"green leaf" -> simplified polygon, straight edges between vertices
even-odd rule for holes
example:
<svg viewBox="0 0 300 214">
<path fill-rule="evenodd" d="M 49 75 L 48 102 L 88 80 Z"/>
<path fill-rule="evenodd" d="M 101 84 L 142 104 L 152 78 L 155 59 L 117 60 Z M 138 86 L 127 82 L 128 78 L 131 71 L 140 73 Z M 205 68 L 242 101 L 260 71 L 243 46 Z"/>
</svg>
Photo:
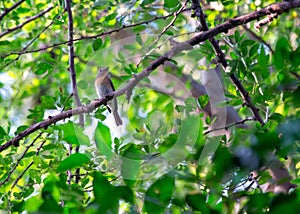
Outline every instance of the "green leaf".
<svg viewBox="0 0 300 214">
<path fill-rule="evenodd" d="M 196 109 L 197 108 L 196 101 L 194 98 L 187 98 L 186 100 L 185 98 L 184 104 L 185 102 L 185 106 L 188 112 L 190 112 Z"/>
<path fill-rule="evenodd" d="M 198 100 L 199 103 L 202 109 L 205 108 L 206 104 L 207 105 L 209 101 L 209 96 L 207 95 L 203 95 L 199 97 Z"/>
<path fill-rule="evenodd" d="M 105 110 L 106 112 L 106 108 L 102 106 L 100 107 L 96 110 L 95 115 L 94 113 L 95 118 L 100 119 L 102 121 L 104 121 L 106 118 L 107 117 L 103 114 L 102 114 Z"/>
<path fill-rule="evenodd" d="M 72 154 L 61 162 L 58 167 L 57 170 L 58 172 L 62 172 L 66 171 L 70 169 L 81 167 L 82 165 L 90 162 L 90 159 L 84 154 L 79 153 L 75 153 L 73 154 Z"/>
<path fill-rule="evenodd" d="M 57 127 L 63 131 L 63 138 L 66 142 L 70 144 L 81 145 L 90 145 L 90 141 L 88 137 L 83 133 L 83 128 L 81 127 L 77 124 L 75 124 L 71 121 L 68 122 L 68 123 L 57 126 Z"/>
<path fill-rule="evenodd" d="M 166 35 L 173 36 L 174 34 L 175 33 L 170 30 L 167 30 L 165 33 Z"/>
<path fill-rule="evenodd" d="M 270 214 L 279 214 L 284 213 L 288 211 L 289 214 L 299 214 L 300 207 L 299 198 L 299 192 L 295 192 L 297 191 L 294 192 L 290 194 L 279 194 L 274 197 L 271 202 L 270 209 Z"/>
<path fill-rule="evenodd" d="M 188 117 L 183 119 L 181 122 L 180 130 L 179 135 L 176 142 L 168 151 L 161 155 L 170 163 L 168 164 L 177 164 L 185 159 L 190 153 L 190 151 L 186 148 L 191 147 L 193 147 L 195 144 L 197 140 L 201 122 L 200 123 L 200 118 L 197 116 L 190 116 Z"/>
<path fill-rule="evenodd" d="M 18 14 L 27 13 L 32 10 L 29 8 L 20 7 L 16 9 L 18 13 Z"/>
<path fill-rule="evenodd" d="M 273 63 L 274 63 L 276 68 L 278 69 L 282 69 L 284 66 L 286 61 L 289 57 L 290 44 L 288 39 L 284 37 L 280 37 L 277 42 L 276 44 L 274 57 L 273 59 Z"/>
<path fill-rule="evenodd" d="M 269 119 L 272 120 L 276 121 L 277 122 L 282 122 L 284 118 L 283 115 L 282 115 L 278 113 L 274 113 L 270 115 Z"/>
<path fill-rule="evenodd" d="M 119 14 L 117 13 L 113 13 L 105 17 L 105 20 L 108 21 L 115 19 L 115 17 Z"/>
<path fill-rule="evenodd" d="M 140 170 L 142 159 L 142 155 L 145 155 L 138 146 L 132 143 L 128 145 L 126 145 L 125 151 L 122 151 L 122 158 L 121 173 L 126 185 L 131 186 L 133 186 L 138 178 L 138 175 Z M 124 149 L 123 147 L 122 150 Z"/>
<path fill-rule="evenodd" d="M 40 62 L 42 63 L 39 63 L 35 66 L 33 68 L 33 72 L 37 75 L 41 75 L 45 73 L 50 70 L 52 70 L 52 65 L 49 64 L 45 62 Z"/>
<path fill-rule="evenodd" d="M 22 125 L 20 126 L 19 126 L 15 132 L 15 136 L 16 135 L 21 132 L 28 128 L 30 126 Z"/>
<path fill-rule="evenodd" d="M 161 143 L 158 149 L 160 153 L 163 153 L 161 154 L 165 153 L 171 149 L 176 142 L 178 138 L 178 135 L 176 134 L 171 134 L 162 142 L 164 143 Z"/>
<path fill-rule="evenodd" d="M 133 203 L 134 203 L 134 196 L 133 192 L 129 187 L 125 186 L 117 186 L 116 188 L 115 186 L 115 190 L 117 194 L 117 196 L 118 194 L 120 198 L 122 198 L 128 202 Z"/>
<path fill-rule="evenodd" d="M 44 200 L 42 205 L 39 208 L 39 213 L 63 213 L 63 208 L 59 205 L 58 204 L 51 196 L 48 196 L 47 200 Z"/>
<path fill-rule="evenodd" d="M 143 7 L 147 5 L 151 4 L 156 0 L 144 0 L 142 3 L 142 5 Z"/>
<path fill-rule="evenodd" d="M 38 122 L 43 120 L 44 116 L 45 110 L 42 106 L 38 105 L 37 105 L 33 108 L 35 109 L 28 109 L 28 111 L 32 114 L 30 114 L 26 117 L 29 119 L 34 119 Z"/>
<path fill-rule="evenodd" d="M 140 25 L 135 27 L 134 26 L 133 31 L 134 33 L 138 33 L 145 30 L 145 29 L 148 27 L 144 25 Z"/>
<path fill-rule="evenodd" d="M 2 126 L 0 126 L 0 137 L 2 137 L 6 135 L 7 135 L 6 132 Z"/>
<path fill-rule="evenodd" d="M 51 96 L 45 96 L 47 95 L 41 97 L 41 104 L 43 108 L 48 109 L 56 109 L 55 103 L 55 99 Z"/>
<path fill-rule="evenodd" d="M 227 148 L 221 145 L 220 145 L 215 152 L 213 160 L 214 165 L 214 169 L 216 177 L 216 178 L 221 179 L 224 173 L 226 173 L 226 170 L 231 167 L 232 161 L 232 155 L 228 150 Z M 216 146 L 220 142 L 216 141 L 214 142 L 213 142 Z"/>
<path fill-rule="evenodd" d="M 93 176 L 94 177 L 93 184 L 93 190 L 96 202 L 97 202 L 99 207 L 98 209 L 98 213 L 118 213 L 119 201 L 119 196 L 120 195 L 116 194 L 115 187 L 111 185 L 109 181 L 100 173 L 99 172 L 95 172 Z"/>
<path fill-rule="evenodd" d="M 164 7 L 167 8 L 172 8 L 177 6 L 179 2 L 178 0 L 164 0 Z"/>
<path fill-rule="evenodd" d="M 149 189 L 146 191 L 143 210 L 148 213 L 163 213 L 164 211 L 167 207 L 172 197 L 175 185 L 175 177 L 170 174 L 166 174 L 161 177 L 151 185 Z"/>
<path fill-rule="evenodd" d="M 29 197 L 28 200 L 24 200 L 24 203 L 22 207 L 22 211 L 23 209 L 24 211 L 32 213 L 38 211 L 38 208 L 42 205 L 43 201 L 44 200 L 42 200 L 40 195 L 35 195 L 37 196 Z"/>
<path fill-rule="evenodd" d="M 260 44 L 255 44 L 250 48 L 249 53 L 249 57 L 253 57 L 258 54 L 258 50 L 260 46 L 258 45 Z"/>
<path fill-rule="evenodd" d="M 188 194 L 187 196 L 186 194 L 185 200 L 187 203 L 193 210 L 202 212 L 203 213 L 209 213 L 209 210 L 206 201 L 206 197 L 204 195 L 198 194 Z"/>
<path fill-rule="evenodd" d="M 112 142 L 109 128 L 101 123 L 99 121 L 95 131 L 94 137 L 96 144 L 97 147 L 100 154 L 104 155 L 109 159 L 111 158 L 113 154 L 112 149 Z"/>
<path fill-rule="evenodd" d="M 292 64 L 292 65 L 296 67 L 300 65 L 300 56 L 299 58 L 300 54 L 300 47 L 298 47 L 295 51 L 291 52 L 290 56 L 290 60 Z"/>
<path fill-rule="evenodd" d="M 234 0 L 221 0 L 222 4 L 225 6 L 227 6 L 234 3 Z"/>
<path fill-rule="evenodd" d="M 94 51 L 96 51 L 101 47 L 102 43 L 102 39 L 100 38 L 99 38 L 95 40 L 92 45 Z"/>
<path fill-rule="evenodd" d="M 228 72 L 233 73 L 235 73 L 237 69 L 239 62 L 239 60 L 235 59 L 233 61 L 232 59 L 229 63 L 229 64 L 227 68 L 229 69 L 226 69 L 226 72 L 230 71 Z"/>
<path fill-rule="evenodd" d="M 261 46 L 259 55 L 258 60 L 259 65 L 260 69 L 260 72 L 265 73 L 263 72 L 267 72 L 269 73 L 268 67 L 269 57 L 266 53 L 265 48 L 262 46 Z"/>
<path fill-rule="evenodd" d="M 270 194 L 266 193 L 268 194 L 256 194 L 247 196 L 249 200 L 247 203 L 247 210 L 245 210 L 246 212 L 253 213 L 260 213 L 260 211 L 265 209 L 269 206 L 270 200 Z"/>
<path fill-rule="evenodd" d="M 136 41 L 137 41 L 139 45 L 143 46 L 143 42 L 140 34 L 138 34 L 140 33 L 136 34 Z"/>
<path fill-rule="evenodd" d="M 234 34 L 235 41 L 238 43 L 240 42 L 240 36 L 241 38 L 240 33 L 237 29 Z"/>
</svg>

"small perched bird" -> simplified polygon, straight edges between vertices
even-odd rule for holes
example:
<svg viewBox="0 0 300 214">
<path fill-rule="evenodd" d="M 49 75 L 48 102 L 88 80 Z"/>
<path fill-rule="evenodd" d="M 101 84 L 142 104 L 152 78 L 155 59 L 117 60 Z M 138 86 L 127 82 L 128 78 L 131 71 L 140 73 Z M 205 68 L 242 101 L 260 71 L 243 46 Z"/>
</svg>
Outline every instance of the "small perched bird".
<svg viewBox="0 0 300 214">
<path fill-rule="evenodd" d="M 99 98 L 100 99 L 114 92 L 115 90 L 111 80 L 109 76 L 108 67 L 104 68 L 99 68 L 97 76 L 94 84 Z M 110 101 L 108 103 L 110 113 L 112 111 L 115 121 L 117 126 L 122 125 L 122 121 L 118 113 L 118 109 L 117 100 L 115 97 Z"/>
</svg>

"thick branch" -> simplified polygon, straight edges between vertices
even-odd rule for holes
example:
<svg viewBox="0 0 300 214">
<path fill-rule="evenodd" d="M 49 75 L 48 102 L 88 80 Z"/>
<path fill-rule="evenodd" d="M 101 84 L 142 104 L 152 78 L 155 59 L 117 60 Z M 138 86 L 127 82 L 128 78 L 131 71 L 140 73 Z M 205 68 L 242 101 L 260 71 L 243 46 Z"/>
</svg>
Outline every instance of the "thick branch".
<svg viewBox="0 0 300 214">
<path fill-rule="evenodd" d="M 4 14 L 3 12 L 0 16 L 0 20 L 1 22 L 4 16 L 5 16 L 11 11 L 17 7 L 26 0 L 21 0 L 15 4 L 11 7 L 7 9 L 5 9 Z"/>
<path fill-rule="evenodd" d="M 34 16 L 29 18 L 23 23 L 13 28 L 10 28 L 6 31 L 2 33 L 0 33 L 0 38 L 18 29 L 20 29 L 25 25 L 32 21 L 33 21 L 38 18 L 42 17 L 44 14 L 48 12 L 54 8 L 52 5 L 51 7 L 50 7 L 38 14 Z"/>
<path fill-rule="evenodd" d="M 257 11 L 229 20 L 223 24 L 219 25 L 216 27 L 200 34 L 187 41 L 191 45 L 193 46 L 198 44 L 221 33 L 226 33 L 230 30 L 240 25 L 245 24 L 252 21 L 257 20 L 271 13 L 270 11 L 276 13 L 287 12 L 291 9 L 295 8 L 300 7 L 300 0 L 295 0 L 292 2 L 286 2 L 286 1 L 273 4 L 267 7 Z M 92 36 L 88 36 L 77 38 L 72 40 L 73 42 L 88 39 L 93 39 L 97 38 L 117 32 L 121 31 L 121 30 L 137 26 L 151 22 L 162 18 L 166 18 L 174 14 L 170 14 L 163 17 L 156 17 L 150 20 L 130 25 L 125 25 L 121 28 L 105 32 Z M 41 51 L 60 46 L 66 44 L 71 41 L 66 41 L 58 43 L 35 50 L 29 50 L 16 52 L 12 52 L 8 54 L 0 57 L 3 58 L 15 54 L 20 56 L 24 54 L 37 52 Z M 184 10 L 190 10 L 186 9 Z"/>
<path fill-rule="evenodd" d="M 273 4 L 270 5 L 264 8 L 250 13 L 242 16 L 231 19 L 222 24 L 221 24 L 214 28 L 210 30 L 204 32 L 198 35 L 187 41 L 190 45 L 194 45 L 193 46 L 213 37 L 221 33 L 227 33 L 229 30 L 241 25 L 245 24 L 249 22 L 258 20 L 263 17 L 271 13 L 278 13 L 287 12 L 291 9 L 295 8 L 300 7 L 300 0 L 296 0 L 289 2 L 285 1 Z"/>
<path fill-rule="evenodd" d="M 27 136 L 40 129 L 47 129 L 47 127 L 59 121 L 72 117 L 72 116 L 91 112 L 95 109 L 101 105 L 106 104 L 108 100 L 109 100 L 113 97 L 105 97 L 105 98 L 91 102 L 90 104 L 86 106 L 82 106 L 75 109 L 71 109 L 63 112 L 55 116 L 51 116 L 47 119 L 38 123 L 32 125 L 28 128 L 25 130 L 21 132 L 12 139 L 6 143 L 0 146 L 0 152 L 4 150 L 13 145 L 18 146 L 21 139 Z"/>
<path fill-rule="evenodd" d="M 229 76 L 231 80 L 234 84 L 240 93 L 247 105 L 251 110 L 253 115 L 254 115 L 255 119 L 259 121 L 261 125 L 264 125 L 264 122 L 258 111 L 259 111 L 253 103 L 251 98 L 239 79 L 238 78 L 233 72 Z M 228 64 L 225 55 L 221 49 L 216 39 L 211 37 L 210 41 L 215 51 L 215 52 L 219 59 L 222 65 L 224 70 L 226 70 Z M 205 18 L 205 16 L 198 0 L 192 0 L 195 10 L 196 15 L 200 21 L 201 25 L 203 31 L 208 31 L 208 27 Z"/>
</svg>

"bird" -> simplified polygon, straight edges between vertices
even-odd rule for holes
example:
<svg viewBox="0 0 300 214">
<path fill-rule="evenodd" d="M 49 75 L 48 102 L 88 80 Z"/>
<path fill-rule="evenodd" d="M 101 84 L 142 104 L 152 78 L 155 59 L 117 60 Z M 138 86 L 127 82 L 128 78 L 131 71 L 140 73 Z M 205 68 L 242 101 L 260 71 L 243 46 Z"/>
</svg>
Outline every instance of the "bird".
<svg viewBox="0 0 300 214">
<path fill-rule="evenodd" d="M 109 68 L 107 67 L 105 68 L 99 68 L 98 71 L 97 76 L 94 83 L 99 99 L 103 98 L 108 95 L 114 92 L 116 90 L 115 89 L 111 80 L 109 76 Z M 122 121 L 119 115 L 118 110 L 117 100 L 115 97 L 107 103 L 109 108 L 108 109 L 110 113 L 112 112 L 117 126 L 122 125 Z"/>
</svg>

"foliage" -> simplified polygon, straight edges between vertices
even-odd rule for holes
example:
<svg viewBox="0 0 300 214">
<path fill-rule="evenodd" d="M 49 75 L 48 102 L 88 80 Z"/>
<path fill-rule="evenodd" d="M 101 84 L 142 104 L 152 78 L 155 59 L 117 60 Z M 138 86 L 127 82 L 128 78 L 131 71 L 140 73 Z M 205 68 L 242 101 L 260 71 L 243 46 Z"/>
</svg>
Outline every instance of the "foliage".
<svg viewBox="0 0 300 214">
<path fill-rule="evenodd" d="M 299 9 L 295 8 L 279 16 L 256 32 L 254 23 L 236 27 L 232 33 L 215 35 L 228 62 L 227 70 L 222 70 L 226 101 L 217 105 L 233 106 L 242 118 L 253 118 L 251 111 L 229 78 L 229 74 L 235 74 L 248 92 L 266 123 L 264 126 L 255 120 L 247 121 L 247 129 L 239 129 L 238 124 L 223 124 L 226 130 L 230 128 L 232 135 L 211 136 L 209 128 L 217 119 L 198 111 L 199 107 L 204 110 L 212 98 L 207 95 L 187 98 L 178 103 L 178 97 L 188 92 L 179 90 L 174 92 L 158 90 L 161 83 L 153 84 L 147 76 L 135 86 L 128 103 L 125 96 L 118 96 L 119 110 L 126 124 L 121 128 L 110 122 L 111 117 L 105 106 L 101 106 L 91 113 L 84 115 L 84 128 L 80 125 L 78 115 L 63 119 L 22 139 L 19 147 L 12 146 L 0 152 L 0 209 L 5 212 L 98 213 L 235 213 L 238 205 L 241 213 L 281 213 L 288 209 L 290 214 L 300 211 L 300 195 L 298 187 L 286 194 L 273 191 L 264 192 L 252 183 L 261 185 L 272 180 L 275 186 L 286 182 L 299 185 L 300 161 L 299 151 L 300 137 L 300 84 L 300 46 Z M 70 78 L 68 40 L 68 16 L 65 1 L 50 1 L 26 0 L 0 19 L 0 147 L 30 126 L 69 109 L 76 109 Z M 198 18 L 193 16 L 192 1 L 167 0 L 163 1 L 147 0 L 140 1 L 134 0 L 81 1 L 73 0 L 72 5 L 74 30 L 75 66 L 78 94 L 83 105 L 87 105 L 96 98 L 94 83 L 98 67 L 109 67 L 116 90 L 123 87 L 149 66 L 151 62 L 172 48 L 171 39 L 182 42 L 194 37 L 199 30 Z M 216 54 L 208 40 L 183 51 L 169 60 L 178 68 L 164 66 L 164 73 L 180 80 L 186 68 L 190 71 L 189 76 L 199 83 L 198 70 L 215 70 Z M 209 29 L 213 28 L 232 18 L 260 9 L 278 1 L 219 1 L 206 1 L 203 7 Z M 271 165 L 278 160 L 291 176 L 285 180 L 275 181 Z M 5 9 L 14 6 L 18 1 L 1 1 L 0 14 L 6 13 Z M 50 7 L 49 11 L 23 26 L 18 26 Z M 193 81 L 181 82 L 191 95 Z M 174 83 L 170 82 L 165 89 L 174 87 Z M 254 171 L 258 176 L 248 175 Z M 185 3 L 185 8 L 177 14 Z"/>
</svg>

